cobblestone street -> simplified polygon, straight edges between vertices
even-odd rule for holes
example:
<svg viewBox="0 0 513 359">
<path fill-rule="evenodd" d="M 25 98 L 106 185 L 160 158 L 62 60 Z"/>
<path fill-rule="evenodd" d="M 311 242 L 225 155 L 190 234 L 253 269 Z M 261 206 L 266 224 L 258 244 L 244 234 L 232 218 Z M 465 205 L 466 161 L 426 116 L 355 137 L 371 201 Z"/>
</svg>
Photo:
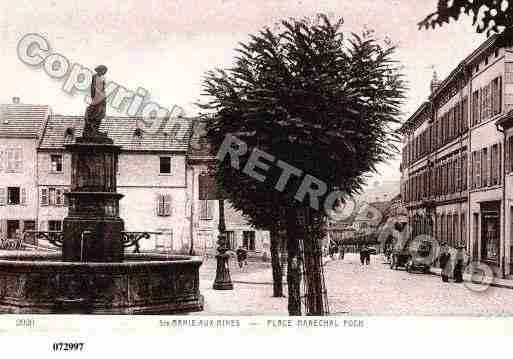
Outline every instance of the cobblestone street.
<svg viewBox="0 0 513 359">
<path fill-rule="evenodd" d="M 475 315 L 497 316 L 513 315 L 513 289 L 491 287 L 483 292 L 473 292 L 463 284 L 443 283 L 437 275 L 409 273 L 403 270 L 391 270 L 388 264 L 384 264 L 381 256 L 373 256 L 370 266 L 361 266 L 357 255 L 347 254 L 344 260 L 332 260 L 325 265 L 325 277 L 328 290 L 330 310 L 333 315 Z M 201 289 L 205 299 L 205 310 L 201 315 L 287 315 L 287 298 L 272 298 L 271 271 L 269 263 L 251 263 L 242 271 L 234 267 L 235 261 L 231 263 L 234 291 L 215 291 L 211 289 L 215 274 L 214 261 L 206 263 L 201 272 Z"/>
</svg>

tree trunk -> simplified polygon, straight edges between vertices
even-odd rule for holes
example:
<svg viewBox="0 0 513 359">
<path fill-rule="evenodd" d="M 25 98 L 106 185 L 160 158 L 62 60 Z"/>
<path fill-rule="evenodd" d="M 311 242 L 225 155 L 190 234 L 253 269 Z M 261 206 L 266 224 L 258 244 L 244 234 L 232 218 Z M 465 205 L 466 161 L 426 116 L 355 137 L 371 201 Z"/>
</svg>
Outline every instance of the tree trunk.
<svg viewBox="0 0 513 359">
<path fill-rule="evenodd" d="M 299 263 L 299 244 L 297 232 L 298 227 L 297 218 L 297 213 L 295 208 L 291 208 L 286 215 L 287 248 L 288 257 L 287 260 L 287 273 L 288 295 L 288 311 L 290 316 L 301 316 L 301 302 L 300 289 L 301 273 Z"/>
<path fill-rule="evenodd" d="M 280 259 L 281 239 L 279 233 L 276 229 L 271 229 L 270 234 L 270 244 L 271 258 L 273 281 L 273 297 L 283 297 L 282 267 Z"/>
<path fill-rule="evenodd" d="M 318 238 L 309 231 L 308 230 L 308 216 L 306 216 L 306 221 L 303 240 L 304 255 L 305 275 L 306 299 L 307 315 L 323 315 L 327 314 L 327 310 L 324 299 L 325 294 L 325 290 L 322 269 L 322 248 L 320 244 L 320 238 Z"/>
</svg>

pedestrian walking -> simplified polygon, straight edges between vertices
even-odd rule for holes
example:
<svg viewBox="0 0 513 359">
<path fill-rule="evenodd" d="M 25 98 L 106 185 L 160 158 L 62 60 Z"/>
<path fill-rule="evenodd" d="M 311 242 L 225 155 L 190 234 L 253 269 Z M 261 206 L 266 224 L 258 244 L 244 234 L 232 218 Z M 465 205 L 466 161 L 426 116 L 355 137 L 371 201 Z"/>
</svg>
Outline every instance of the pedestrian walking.
<svg viewBox="0 0 513 359">
<path fill-rule="evenodd" d="M 360 250 L 360 257 L 361 265 L 364 265 L 365 264 L 366 256 L 366 247 L 362 247 Z"/>
<path fill-rule="evenodd" d="M 439 259 L 440 264 L 442 281 L 445 282 L 449 282 L 450 268 L 450 259 L 451 255 L 450 255 L 448 247 L 446 243 L 443 243 L 442 246 L 441 253 Z"/>
<path fill-rule="evenodd" d="M 331 259 L 334 259 L 334 256 L 337 251 L 337 247 L 335 242 L 334 241 L 330 241 L 329 251 L 329 255 Z"/>
<path fill-rule="evenodd" d="M 343 245 L 341 244 L 340 243 L 338 249 L 339 255 L 339 259 L 342 260 L 344 259 L 345 254 L 345 250 Z"/>
<path fill-rule="evenodd" d="M 365 259 L 366 265 L 369 265 L 370 263 L 371 249 L 368 247 L 366 247 L 365 255 Z"/>
<path fill-rule="evenodd" d="M 456 283 L 462 283 L 463 281 L 463 271 L 464 261 L 465 257 L 464 248 L 461 244 L 457 246 L 457 251 L 455 257 L 455 265 L 454 272 L 453 276 Z"/>
<path fill-rule="evenodd" d="M 241 246 L 239 246 L 236 251 L 236 254 L 239 267 L 240 268 L 242 269 L 245 263 L 247 266 L 247 251 Z"/>
</svg>

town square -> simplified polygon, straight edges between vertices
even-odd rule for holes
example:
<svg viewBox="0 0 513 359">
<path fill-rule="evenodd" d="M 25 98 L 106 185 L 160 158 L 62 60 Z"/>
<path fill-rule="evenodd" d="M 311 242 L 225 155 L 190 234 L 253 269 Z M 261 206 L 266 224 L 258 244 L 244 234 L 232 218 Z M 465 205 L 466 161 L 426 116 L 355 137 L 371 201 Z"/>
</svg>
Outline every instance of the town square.
<svg viewBox="0 0 513 359">
<path fill-rule="evenodd" d="M 418 4 L 393 0 L 351 2 L 271 1 L 258 5 L 235 1 L 217 1 L 213 4 L 153 1 L 145 5 L 130 0 L 125 7 L 114 4 L 43 1 L 35 8 L 23 3 L 3 9 L 1 63 L 5 78 L 0 99 L 0 313 L 8 315 L 187 315 L 187 319 L 161 318 L 161 326 L 188 326 L 198 316 L 277 316 L 265 322 L 268 328 L 364 328 L 367 324 L 360 316 L 510 317 L 513 311 L 513 10 L 509 1 L 426 0 Z M 217 325 L 235 327 L 237 320 L 229 318 Z"/>
</svg>

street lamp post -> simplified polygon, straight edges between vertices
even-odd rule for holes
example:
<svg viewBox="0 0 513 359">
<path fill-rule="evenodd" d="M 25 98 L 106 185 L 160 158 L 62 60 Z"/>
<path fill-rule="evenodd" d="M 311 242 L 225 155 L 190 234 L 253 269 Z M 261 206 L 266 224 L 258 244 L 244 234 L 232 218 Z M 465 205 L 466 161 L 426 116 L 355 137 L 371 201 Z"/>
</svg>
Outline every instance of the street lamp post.
<svg viewBox="0 0 513 359">
<path fill-rule="evenodd" d="M 219 198 L 219 223 L 218 227 L 219 233 L 217 244 L 218 244 L 218 253 L 216 256 L 217 263 L 216 272 L 216 277 L 213 285 L 213 289 L 218 290 L 233 290 L 233 284 L 231 280 L 228 263 L 229 259 L 229 254 L 225 252 L 227 252 L 227 241 L 225 220 L 224 211 L 224 200 Z"/>
</svg>

